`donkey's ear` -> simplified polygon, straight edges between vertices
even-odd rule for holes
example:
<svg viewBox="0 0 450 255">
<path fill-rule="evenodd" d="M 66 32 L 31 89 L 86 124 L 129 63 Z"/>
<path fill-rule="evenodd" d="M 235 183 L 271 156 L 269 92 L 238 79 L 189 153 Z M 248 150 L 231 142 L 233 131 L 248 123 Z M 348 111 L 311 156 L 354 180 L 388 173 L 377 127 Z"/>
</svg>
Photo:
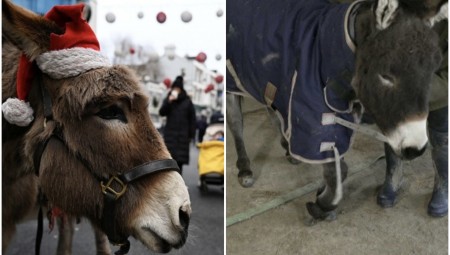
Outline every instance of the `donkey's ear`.
<svg viewBox="0 0 450 255">
<path fill-rule="evenodd" d="M 386 29 L 391 24 L 394 19 L 396 15 L 397 11 L 399 5 L 398 0 L 378 0 L 377 3 L 375 11 L 376 21 L 376 27 L 380 30 Z"/>
<path fill-rule="evenodd" d="M 435 15 L 425 19 L 425 22 L 430 26 L 435 26 L 433 25 L 443 20 L 449 19 L 448 18 L 448 3 L 446 0 L 437 10 L 435 13 Z"/>
<path fill-rule="evenodd" d="M 61 34 L 63 31 L 53 22 L 48 20 L 43 17 L 33 13 L 6 0 L 2 0 L 2 36 L 3 36 L 10 41 L 20 49 L 32 60 L 42 53 L 48 51 L 50 40 L 50 34 L 52 33 Z"/>
</svg>

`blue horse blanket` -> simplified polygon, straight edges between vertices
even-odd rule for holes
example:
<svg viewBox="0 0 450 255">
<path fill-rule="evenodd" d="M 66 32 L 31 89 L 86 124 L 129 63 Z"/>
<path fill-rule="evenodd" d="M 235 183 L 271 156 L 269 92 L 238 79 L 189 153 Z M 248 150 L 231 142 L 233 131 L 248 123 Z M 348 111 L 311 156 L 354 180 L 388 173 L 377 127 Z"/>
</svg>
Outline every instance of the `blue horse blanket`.
<svg viewBox="0 0 450 255">
<path fill-rule="evenodd" d="M 246 0 L 244 1 L 227 1 L 227 92 L 248 94 L 260 102 L 273 108 L 281 120 L 283 134 L 289 143 L 289 152 L 295 158 L 310 163 L 320 163 L 335 161 L 335 147 L 342 156 L 349 148 L 353 132 L 352 130 L 329 121 L 329 117 L 337 116 L 351 122 L 357 122 L 352 109 L 356 99 L 350 84 L 351 77 L 354 70 L 354 47 L 347 31 L 347 21 L 350 4 L 333 4 L 325 0 L 280 0 L 276 1 Z"/>
</svg>

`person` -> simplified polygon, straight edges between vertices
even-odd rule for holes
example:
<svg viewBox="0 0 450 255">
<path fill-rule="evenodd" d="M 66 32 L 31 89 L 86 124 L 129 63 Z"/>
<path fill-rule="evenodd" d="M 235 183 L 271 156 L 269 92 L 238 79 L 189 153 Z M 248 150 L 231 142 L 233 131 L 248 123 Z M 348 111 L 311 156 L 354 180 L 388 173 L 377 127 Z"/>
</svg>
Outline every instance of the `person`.
<svg viewBox="0 0 450 255">
<path fill-rule="evenodd" d="M 223 141 L 224 141 L 224 133 L 223 131 L 219 131 L 217 132 L 213 135 L 212 140 Z"/>
<path fill-rule="evenodd" d="M 198 136 L 198 142 L 201 143 L 205 134 L 206 130 L 208 123 L 207 125 L 206 115 L 202 113 L 200 117 L 197 122 Z"/>
<path fill-rule="evenodd" d="M 173 83 L 170 91 L 164 100 L 159 112 L 160 116 L 167 116 L 166 124 L 164 128 L 163 137 L 166 145 L 173 158 L 177 163 L 180 169 L 180 174 L 182 174 L 182 164 L 189 164 L 189 155 L 190 141 L 195 137 L 196 121 L 195 109 L 192 102 L 184 89 L 183 76 L 178 76 Z"/>
</svg>

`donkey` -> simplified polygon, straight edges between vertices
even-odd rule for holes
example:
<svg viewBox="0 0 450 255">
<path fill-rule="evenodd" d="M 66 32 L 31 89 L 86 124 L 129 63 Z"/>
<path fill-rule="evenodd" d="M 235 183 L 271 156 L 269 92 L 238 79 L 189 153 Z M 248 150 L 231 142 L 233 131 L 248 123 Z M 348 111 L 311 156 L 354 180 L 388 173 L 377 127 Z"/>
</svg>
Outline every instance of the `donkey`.
<svg viewBox="0 0 450 255">
<path fill-rule="evenodd" d="M 120 254 L 125 254 L 129 248 L 128 236 L 133 236 L 151 250 L 157 252 L 167 252 L 174 248 L 181 248 L 186 241 L 191 210 L 190 198 L 185 184 L 160 135 L 153 125 L 147 111 L 148 99 L 134 74 L 124 66 L 113 66 L 98 51 L 98 42 L 95 35 L 85 21 L 81 19 L 82 5 L 54 7 L 44 18 L 7 1 L 2 0 L 2 102 L 2 133 L 3 137 L 2 172 L 3 211 L 2 218 L 2 251 L 6 250 L 15 230 L 15 225 L 33 211 L 39 202 L 37 194 L 45 195 L 48 207 L 59 208 L 71 217 L 86 217 L 96 229 L 106 234 L 110 242 L 120 246 Z M 30 114 L 30 109 L 35 112 L 21 120 L 22 115 Z M 19 106 L 32 106 L 25 110 Z M 14 104 L 7 104 L 10 99 Z M 25 90 L 28 94 L 23 96 Z"/>
<path fill-rule="evenodd" d="M 241 109 L 241 96 L 250 96 L 266 106 L 279 119 L 282 135 L 282 144 L 290 159 L 323 165 L 324 185 L 318 190 L 315 202 L 308 202 L 306 206 L 313 219 L 322 220 L 332 218 L 342 196 L 342 183 L 346 178 L 348 168 L 342 157 L 350 147 L 353 129 L 362 129 L 388 144 L 394 153 L 403 159 L 412 159 L 423 154 L 428 140 L 426 130 L 430 84 L 434 72 L 439 68 L 442 58 L 438 43 L 438 37 L 431 27 L 447 16 L 447 1 L 438 1 L 425 13 L 415 5 L 419 2 L 394 0 L 360 1 L 349 4 L 334 4 L 324 0 L 307 0 L 299 1 L 287 0 L 275 2 L 250 0 L 243 3 L 228 1 L 227 32 L 227 121 L 234 139 L 238 157 L 237 162 L 239 183 L 244 187 L 252 187 L 254 180 L 243 138 L 243 121 Z M 369 114 L 383 134 L 358 126 L 364 112 Z"/>
</svg>

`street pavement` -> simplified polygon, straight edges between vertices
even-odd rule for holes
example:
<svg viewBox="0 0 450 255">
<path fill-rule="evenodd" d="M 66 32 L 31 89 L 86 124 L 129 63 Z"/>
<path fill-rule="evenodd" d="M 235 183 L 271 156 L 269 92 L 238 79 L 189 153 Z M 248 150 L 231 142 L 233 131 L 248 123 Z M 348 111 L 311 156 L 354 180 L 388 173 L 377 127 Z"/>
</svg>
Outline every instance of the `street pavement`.
<svg viewBox="0 0 450 255">
<path fill-rule="evenodd" d="M 193 210 L 191 218 L 187 242 L 180 250 L 173 250 L 168 254 L 176 254 L 217 255 L 224 254 L 224 192 L 222 186 L 218 186 L 210 185 L 208 193 L 201 193 L 197 186 L 199 177 L 197 168 L 198 150 L 193 144 L 190 151 L 190 165 L 183 165 L 183 176 L 189 191 Z M 37 225 L 37 220 L 30 220 L 17 225 L 17 231 L 5 255 L 23 255 L 34 254 L 34 250 Z M 95 242 L 93 232 L 89 223 L 85 218 L 81 223 L 76 226 L 73 244 L 73 254 L 95 254 Z M 50 254 L 55 254 L 58 236 L 58 232 L 56 228 L 50 233 L 47 227 L 49 222 L 44 221 L 44 232 L 41 249 L 41 254 L 45 255 Z M 153 254 L 138 241 L 130 238 L 131 244 L 130 255 Z M 112 246 L 113 253 L 118 249 Z"/>
</svg>

